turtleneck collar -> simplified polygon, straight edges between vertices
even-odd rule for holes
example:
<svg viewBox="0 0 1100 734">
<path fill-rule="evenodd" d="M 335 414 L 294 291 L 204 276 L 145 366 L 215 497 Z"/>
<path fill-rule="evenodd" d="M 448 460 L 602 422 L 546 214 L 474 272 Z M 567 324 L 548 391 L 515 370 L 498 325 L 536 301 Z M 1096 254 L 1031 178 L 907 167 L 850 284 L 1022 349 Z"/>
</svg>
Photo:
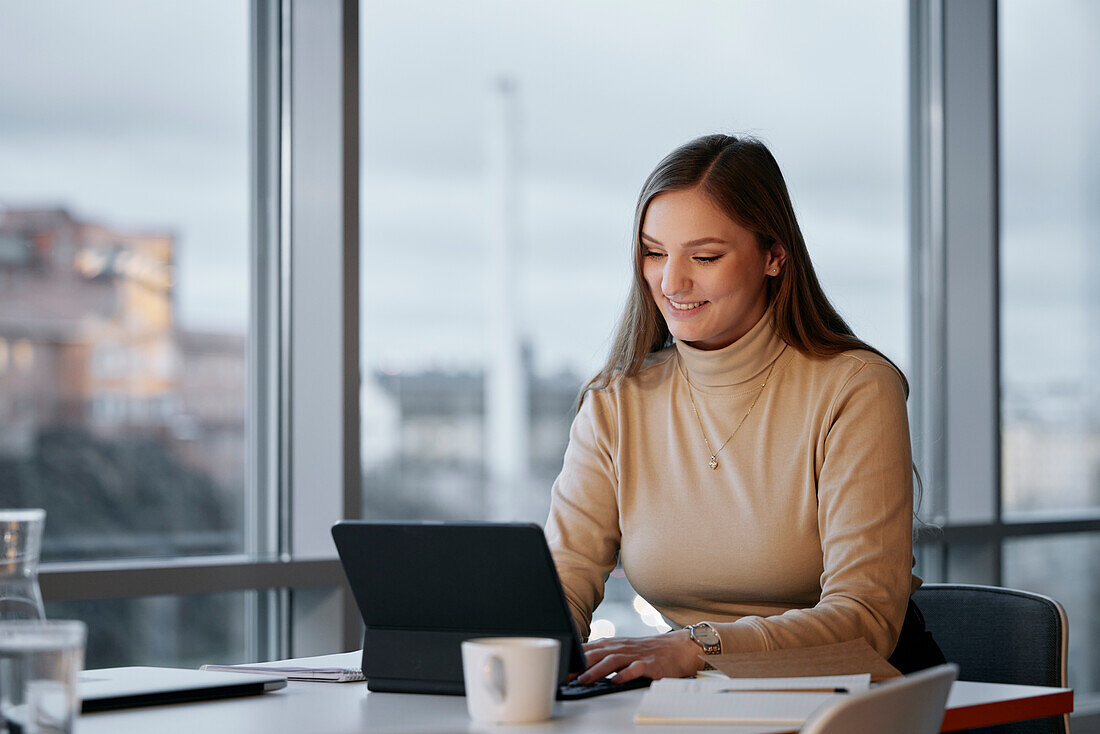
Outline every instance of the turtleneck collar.
<svg viewBox="0 0 1100 734">
<path fill-rule="evenodd" d="M 714 350 L 702 350 L 679 341 L 674 342 L 680 361 L 694 387 L 718 389 L 738 387 L 762 374 L 782 352 L 785 344 L 774 328 L 773 311 L 770 307 L 753 328 L 738 340 L 726 347 Z"/>
</svg>

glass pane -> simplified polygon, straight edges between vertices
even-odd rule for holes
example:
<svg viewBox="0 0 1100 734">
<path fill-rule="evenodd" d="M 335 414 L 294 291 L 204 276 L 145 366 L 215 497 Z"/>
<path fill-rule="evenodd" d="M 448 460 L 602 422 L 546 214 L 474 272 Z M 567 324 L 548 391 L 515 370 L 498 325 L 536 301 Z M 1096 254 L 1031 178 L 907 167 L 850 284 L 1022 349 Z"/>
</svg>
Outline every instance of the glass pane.
<svg viewBox="0 0 1100 734">
<path fill-rule="evenodd" d="M 1063 604 L 1069 621 L 1069 649 L 1068 664 L 1069 686 L 1075 689 L 1077 709 L 1083 708 L 1081 697 L 1100 695 L 1100 570 L 1094 560 L 1100 556 L 1100 537 L 1085 534 L 1008 540 L 1004 544 L 1004 585 L 1050 596 Z"/>
<path fill-rule="evenodd" d="M 240 552 L 244 546 L 245 429 L 249 187 L 248 162 L 249 37 L 248 2 L 107 0 L 89 3 L 0 1 L 0 300 L 0 506 L 43 506 L 47 511 L 45 560 Z"/>
<path fill-rule="evenodd" d="M 681 3 L 554 2 L 388 3 L 364 0 L 361 4 L 362 192 L 362 316 L 364 512 L 367 517 L 476 518 L 546 520 L 551 484 L 559 471 L 578 388 L 598 368 L 626 292 L 633 207 L 644 178 L 662 156 L 690 138 L 714 131 L 754 133 L 768 142 L 784 170 L 809 248 L 826 289 L 859 334 L 905 366 L 908 362 L 906 182 L 907 2 L 869 0 L 825 7 L 798 2 L 755 3 L 697 0 Z M 633 608 L 633 594 L 623 579 L 608 591 L 608 603 Z M 631 628 L 609 612 L 621 635 L 653 632 L 636 613 Z"/>
<path fill-rule="evenodd" d="M 1003 504 L 1006 514 L 1062 514 L 1075 510 L 1100 508 L 1100 299 L 1100 209 L 1095 205 L 1100 186 L 1100 111 L 1096 91 L 1100 86 L 1100 6 L 1086 0 L 1060 0 L 1042 5 L 1021 0 L 1000 3 L 1001 155 L 1001 287 Z"/>
<path fill-rule="evenodd" d="M 261 659 L 256 621 L 259 616 L 257 606 L 270 592 L 232 592 L 212 594 L 146 597 L 129 599 L 54 602 L 45 604 L 47 617 L 53 619 L 80 619 L 88 625 L 88 634 L 86 667 L 155 666 L 194 668 L 207 663 L 228 663 L 245 662 Z"/>
</svg>

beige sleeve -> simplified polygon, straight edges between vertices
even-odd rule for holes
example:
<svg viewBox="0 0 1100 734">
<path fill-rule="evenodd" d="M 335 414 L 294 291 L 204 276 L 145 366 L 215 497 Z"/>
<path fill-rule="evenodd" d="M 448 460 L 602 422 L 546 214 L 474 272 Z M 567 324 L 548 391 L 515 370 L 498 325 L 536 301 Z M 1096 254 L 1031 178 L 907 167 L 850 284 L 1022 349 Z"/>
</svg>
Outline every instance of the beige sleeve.
<svg viewBox="0 0 1100 734">
<path fill-rule="evenodd" d="M 912 494 L 911 451 L 903 383 L 895 370 L 885 364 L 869 363 L 860 368 L 837 393 L 828 412 L 824 440 L 818 444 L 818 521 L 823 557 L 820 600 L 813 608 L 792 610 L 770 617 L 748 616 L 731 623 L 717 624 L 725 653 L 811 646 L 864 638 L 883 656 L 888 657 L 897 641 L 910 593 L 912 558 Z"/>
<path fill-rule="evenodd" d="M 561 472 L 553 486 L 546 536 L 568 603 L 581 638 L 587 641 L 592 614 L 603 598 L 605 580 L 615 566 L 621 541 L 617 495 L 618 482 L 614 459 L 617 440 L 615 426 L 602 392 L 590 390 L 573 422 Z"/>
</svg>

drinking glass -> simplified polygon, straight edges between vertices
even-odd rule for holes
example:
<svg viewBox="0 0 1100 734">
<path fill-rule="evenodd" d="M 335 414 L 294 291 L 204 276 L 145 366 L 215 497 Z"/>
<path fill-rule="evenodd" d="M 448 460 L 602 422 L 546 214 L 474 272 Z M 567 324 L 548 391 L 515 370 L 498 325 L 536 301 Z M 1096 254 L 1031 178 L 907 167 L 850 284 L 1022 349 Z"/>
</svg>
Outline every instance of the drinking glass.
<svg viewBox="0 0 1100 734">
<path fill-rule="evenodd" d="M 86 626 L 80 621 L 0 621 L 0 734 L 71 734 L 80 706 L 78 679 L 83 666 Z"/>
</svg>

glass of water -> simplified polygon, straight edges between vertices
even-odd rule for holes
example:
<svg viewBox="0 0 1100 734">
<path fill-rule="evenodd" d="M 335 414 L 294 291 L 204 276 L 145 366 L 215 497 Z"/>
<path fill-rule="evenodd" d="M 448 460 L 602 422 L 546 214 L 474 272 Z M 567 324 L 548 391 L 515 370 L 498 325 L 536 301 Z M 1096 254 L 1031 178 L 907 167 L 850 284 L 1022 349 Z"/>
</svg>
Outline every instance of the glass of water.
<svg viewBox="0 0 1100 734">
<path fill-rule="evenodd" d="M 78 679 L 83 666 L 86 627 L 81 621 L 0 621 L 0 734 L 71 734 L 80 706 Z"/>
</svg>

